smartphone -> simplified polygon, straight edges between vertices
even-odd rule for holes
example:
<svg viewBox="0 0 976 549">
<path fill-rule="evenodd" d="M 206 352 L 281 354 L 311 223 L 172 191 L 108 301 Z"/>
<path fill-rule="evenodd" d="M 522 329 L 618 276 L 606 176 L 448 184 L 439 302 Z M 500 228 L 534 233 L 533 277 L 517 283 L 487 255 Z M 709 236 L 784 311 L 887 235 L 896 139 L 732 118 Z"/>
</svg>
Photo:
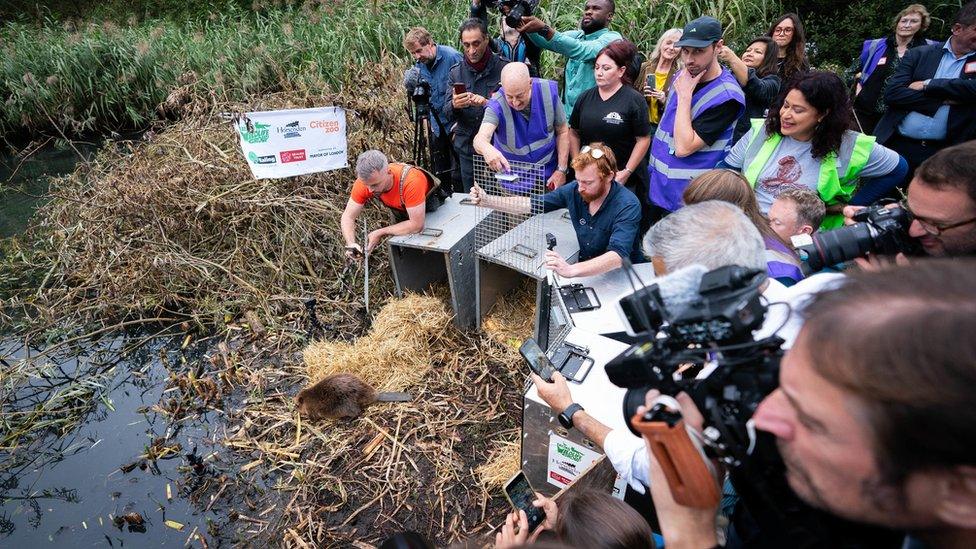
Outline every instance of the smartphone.
<svg viewBox="0 0 976 549">
<path fill-rule="evenodd" d="M 506 497 L 515 509 L 525 511 L 528 521 L 529 531 L 532 532 L 541 524 L 545 521 L 546 515 L 542 508 L 538 508 L 532 505 L 532 501 L 536 499 L 535 493 L 528 481 L 523 471 L 520 471 L 505 484 L 504 489 Z"/>
<path fill-rule="evenodd" d="M 554 365 L 544 351 L 543 351 L 534 338 L 528 338 L 521 346 L 519 351 L 534 373 L 542 378 L 547 382 L 552 382 L 552 378 L 553 374 L 556 370 Z"/>
<path fill-rule="evenodd" d="M 651 74 L 647 76 L 645 86 L 654 89 L 655 87 L 655 74 Z"/>
<path fill-rule="evenodd" d="M 466 85 L 463 83 L 455 83 L 453 86 L 453 91 L 455 95 L 458 95 L 466 93 L 467 91 Z"/>
<path fill-rule="evenodd" d="M 495 176 L 496 180 L 509 183 L 513 183 L 519 180 L 519 176 L 514 173 L 496 173 Z"/>
</svg>

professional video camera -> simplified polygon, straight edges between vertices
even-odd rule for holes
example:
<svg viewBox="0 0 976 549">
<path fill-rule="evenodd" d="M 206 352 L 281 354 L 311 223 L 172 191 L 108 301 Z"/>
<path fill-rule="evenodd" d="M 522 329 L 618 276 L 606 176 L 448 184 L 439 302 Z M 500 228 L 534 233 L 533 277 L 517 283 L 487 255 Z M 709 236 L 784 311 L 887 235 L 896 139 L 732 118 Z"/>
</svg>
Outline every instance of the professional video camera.
<svg viewBox="0 0 976 549">
<path fill-rule="evenodd" d="M 505 22 L 509 27 L 516 28 L 522 25 L 521 17 L 531 16 L 538 4 L 538 0 L 486 0 L 486 7 L 497 10 L 506 15 Z"/>
<path fill-rule="evenodd" d="M 907 233 L 913 218 L 909 211 L 888 201 L 880 201 L 858 212 L 853 217 L 855 224 L 833 230 L 807 235 L 794 236 L 792 240 L 798 254 L 812 272 L 868 254 L 893 255 L 899 253 L 913 255 L 919 252 L 918 243 Z"/>
<path fill-rule="evenodd" d="M 683 391 L 689 394 L 706 418 L 705 451 L 733 466 L 743 459 L 752 443 L 746 424 L 761 400 L 777 387 L 781 340 L 778 336 L 755 341 L 751 333 L 762 325 L 767 308 L 762 301 L 761 288 L 766 279 L 765 273 L 736 266 L 726 266 L 703 274 L 695 296 L 684 303 L 667 306 L 657 283 L 620 299 L 619 307 L 633 334 L 647 334 L 648 342 L 636 344 L 606 365 L 606 372 L 612 383 L 628 389 L 623 406 L 624 419 L 636 435 L 638 430 L 631 422 L 650 388 L 672 397 Z M 665 410 L 658 408 L 645 414 L 644 421 L 652 421 Z"/>
<path fill-rule="evenodd" d="M 404 72 L 403 82 L 409 102 L 414 107 L 411 113 L 411 120 L 417 122 L 424 119 L 429 116 L 430 112 L 431 84 L 421 76 L 420 72 L 416 67 L 412 67 Z"/>
</svg>

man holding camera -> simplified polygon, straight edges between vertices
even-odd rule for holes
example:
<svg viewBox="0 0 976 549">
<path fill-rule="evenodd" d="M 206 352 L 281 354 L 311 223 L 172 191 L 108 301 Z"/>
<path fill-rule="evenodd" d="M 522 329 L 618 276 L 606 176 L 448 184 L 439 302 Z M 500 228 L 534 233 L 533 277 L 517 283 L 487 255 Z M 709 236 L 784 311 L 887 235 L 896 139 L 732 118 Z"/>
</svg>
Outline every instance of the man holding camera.
<svg viewBox="0 0 976 549">
<path fill-rule="evenodd" d="M 448 174 L 455 190 L 461 187 L 456 183 L 460 176 L 453 167 L 452 148 L 448 131 L 452 121 L 450 117 L 442 118 L 446 104 L 450 102 L 451 97 L 448 88 L 449 72 L 452 66 L 462 59 L 461 54 L 449 46 L 437 45 L 428 31 L 423 26 L 409 29 L 403 40 L 403 46 L 413 57 L 419 78 L 430 84 L 430 113 L 429 118 L 433 141 L 430 145 L 433 171 L 443 178 Z"/>
<path fill-rule="evenodd" d="M 507 24 L 511 10 L 511 5 L 525 4 L 530 5 L 539 3 L 526 0 L 504 0 L 500 2 L 496 0 L 471 0 L 470 17 L 481 20 L 487 30 L 489 25 L 488 8 L 498 9 L 503 14 L 499 17 L 500 35 L 490 40 L 490 50 L 511 61 L 527 63 L 532 77 L 539 76 L 541 53 L 541 49 L 511 26 Z"/>
<path fill-rule="evenodd" d="M 445 104 L 445 117 L 453 117 L 455 121 L 452 142 L 459 159 L 463 193 L 470 191 L 473 181 L 473 140 L 481 125 L 489 99 L 500 86 L 502 69 L 507 64 L 508 60 L 489 50 L 489 40 L 486 27 L 481 20 L 472 18 L 465 21 L 460 28 L 460 38 L 463 49 L 463 59 L 452 67 L 449 74 L 449 86 L 452 91 L 452 100 Z"/>
<path fill-rule="evenodd" d="M 805 310 L 806 321 L 794 345 L 782 359 L 778 388 L 763 400 L 752 417 L 757 429 L 774 435 L 785 466 L 786 482 L 803 501 L 843 519 L 906 531 L 905 548 L 940 548 L 976 547 L 976 459 L 971 448 L 976 436 L 976 418 L 972 404 L 976 396 L 976 339 L 967 336 L 976 332 L 976 262 L 966 261 L 929 261 L 875 273 L 854 273 L 837 289 L 816 295 Z M 693 509 L 677 504 L 661 468 L 651 454 L 651 489 L 659 522 L 670 547 L 715 547 L 715 509 Z"/>
<path fill-rule="evenodd" d="M 433 182 L 422 169 L 402 163 L 389 163 L 385 155 L 377 150 L 367 150 L 358 156 L 356 164 L 357 179 L 353 186 L 351 194 L 340 220 L 340 229 L 346 244 L 346 256 L 351 259 L 358 259 L 372 252 L 384 237 L 417 233 L 423 230 L 426 212 L 435 210 L 439 203 Z M 356 222 L 365 205 L 372 198 L 377 198 L 392 211 L 395 223 L 370 232 L 367 236 L 365 251 L 356 241 Z"/>
<path fill-rule="evenodd" d="M 586 0 L 579 30 L 558 32 L 536 16 L 522 17 L 523 23 L 517 30 L 538 46 L 566 57 L 564 100 L 564 109 L 567 117 L 571 116 L 577 97 L 584 91 L 595 86 L 594 62 L 599 52 L 609 43 L 622 38 L 620 33 L 608 29 L 615 10 L 614 0 Z"/>
<path fill-rule="evenodd" d="M 495 172 L 511 173 L 510 161 L 544 165 L 543 176 L 550 190 L 565 184 L 568 171 L 569 141 L 567 118 L 558 97 L 558 89 L 556 83 L 550 80 L 529 77 L 528 67 L 523 63 L 513 62 L 506 65 L 501 72 L 501 88 L 488 100 L 480 128 L 473 141 L 474 151 L 483 156 L 487 165 Z M 518 192 L 533 190 L 533 182 L 514 182 L 508 190 Z"/>
</svg>

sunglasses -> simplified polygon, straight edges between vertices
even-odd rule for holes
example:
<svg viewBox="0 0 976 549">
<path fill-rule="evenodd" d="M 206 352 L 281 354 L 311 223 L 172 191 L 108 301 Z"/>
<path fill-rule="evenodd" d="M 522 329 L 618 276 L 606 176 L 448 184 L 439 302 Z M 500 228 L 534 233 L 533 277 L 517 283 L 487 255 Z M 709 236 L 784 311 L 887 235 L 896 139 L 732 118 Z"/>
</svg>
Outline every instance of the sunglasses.
<svg viewBox="0 0 976 549">
<path fill-rule="evenodd" d="M 604 157 L 606 152 L 601 148 L 597 148 L 591 147 L 587 145 L 580 150 L 580 154 L 588 154 L 594 159 L 599 159 Z"/>
</svg>

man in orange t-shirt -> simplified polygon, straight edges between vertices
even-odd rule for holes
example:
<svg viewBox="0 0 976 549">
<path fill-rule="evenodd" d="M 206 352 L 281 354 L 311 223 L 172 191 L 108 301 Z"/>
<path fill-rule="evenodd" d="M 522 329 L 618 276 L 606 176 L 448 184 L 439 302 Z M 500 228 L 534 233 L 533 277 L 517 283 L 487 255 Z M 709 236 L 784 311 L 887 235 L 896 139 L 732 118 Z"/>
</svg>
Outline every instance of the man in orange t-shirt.
<svg viewBox="0 0 976 549">
<path fill-rule="evenodd" d="M 353 186 L 350 198 L 341 217 L 340 227 L 346 243 L 346 255 L 351 258 L 362 257 L 363 250 L 356 241 L 356 221 L 369 198 L 379 198 L 382 203 L 393 210 L 394 215 L 400 222 L 371 231 L 367 237 L 365 253 L 369 254 L 384 237 L 418 233 L 424 228 L 427 195 L 431 184 L 422 170 L 399 163 L 389 163 L 385 155 L 377 150 L 368 150 L 358 156 L 356 166 L 357 179 Z M 408 171 L 405 182 L 401 180 L 404 171 Z"/>
</svg>

